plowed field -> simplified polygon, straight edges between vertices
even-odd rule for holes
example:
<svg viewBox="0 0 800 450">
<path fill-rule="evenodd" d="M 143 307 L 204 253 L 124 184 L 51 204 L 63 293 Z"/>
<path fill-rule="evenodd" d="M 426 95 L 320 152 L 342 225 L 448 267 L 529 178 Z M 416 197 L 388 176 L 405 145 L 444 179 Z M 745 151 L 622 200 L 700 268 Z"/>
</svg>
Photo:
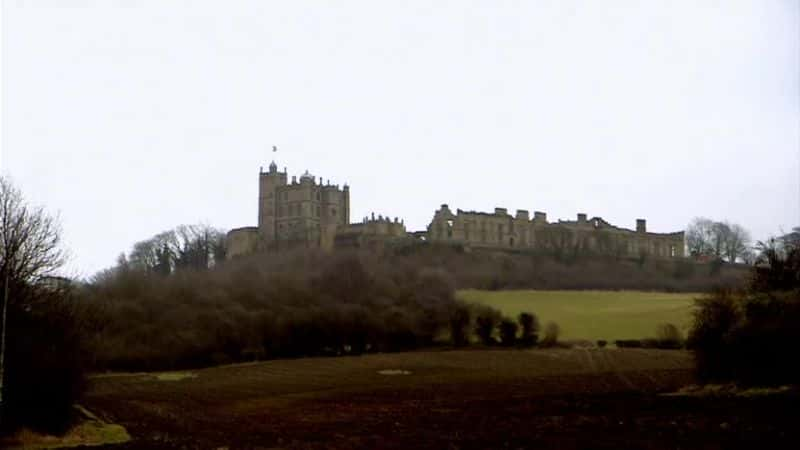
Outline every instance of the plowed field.
<svg viewBox="0 0 800 450">
<path fill-rule="evenodd" d="M 797 404 L 781 398 L 714 400 L 658 396 L 692 382 L 692 356 L 684 351 L 595 349 L 562 350 L 484 350 L 416 352 L 353 357 L 282 360 L 205 369 L 184 373 L 95 375 L 86 406 L 104 419 L 126 426 L 133 438 L 124 448 L 585 448 L 668 448 L 701 446 L 712 448 L 766 439 L 776 447 L 792 441 L 796 433 L 786 421 L 797 416 Z"/>
</svg>

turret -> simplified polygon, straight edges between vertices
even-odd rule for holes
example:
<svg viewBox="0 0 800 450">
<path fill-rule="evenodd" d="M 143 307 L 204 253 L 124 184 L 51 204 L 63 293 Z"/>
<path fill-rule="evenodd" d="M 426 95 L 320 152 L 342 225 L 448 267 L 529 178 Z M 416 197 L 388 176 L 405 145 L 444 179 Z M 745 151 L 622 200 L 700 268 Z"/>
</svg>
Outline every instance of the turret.
<svg viewBox="0 0 800 450">
<path fill-rule="evenodd" d="M 272 161 L 267 172 L 260 172 L 259 177 L 259 194 L 258 217 L 258 229 L 265 243 L 269 243 L 275 240 L 275 234 L 277 210 L 277 192 L 279 188 L 286 185 L 287 180 L 287 176 L 286 172 L 278 172 L 276 163 Z"/>
</svg>

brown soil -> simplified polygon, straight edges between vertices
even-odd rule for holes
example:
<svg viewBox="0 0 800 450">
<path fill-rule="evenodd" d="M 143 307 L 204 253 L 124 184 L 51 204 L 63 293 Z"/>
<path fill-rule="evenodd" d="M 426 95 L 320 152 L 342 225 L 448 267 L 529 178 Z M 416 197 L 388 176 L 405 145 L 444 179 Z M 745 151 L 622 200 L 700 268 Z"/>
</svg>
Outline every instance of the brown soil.
<svg viewBox="0 0 800 450">
<path fill-rule="evenodd" d="M 692 359 L 687 352 L 658 350 L 575 349 L 571 350 L 485 350 L 399 353 L 358 357 L 298 359 L 204 369 L 185 377 L 158 377 L 148 374 L 95 376 L 86 406 L 106 420 L 125 425 L 134 440 L 117 448 L 606 448 L 739 448 L 757 446 L 764 448 L 794 447 L 798 440 L 797 420 L 800 415 L 800 403 L 794 394 L 723 398 L 664 396 L 657 394 L 672 391 L 692 382 Z M 394 376 L 381 375 L 386 370 L 409 372 Z"/>
</svg>

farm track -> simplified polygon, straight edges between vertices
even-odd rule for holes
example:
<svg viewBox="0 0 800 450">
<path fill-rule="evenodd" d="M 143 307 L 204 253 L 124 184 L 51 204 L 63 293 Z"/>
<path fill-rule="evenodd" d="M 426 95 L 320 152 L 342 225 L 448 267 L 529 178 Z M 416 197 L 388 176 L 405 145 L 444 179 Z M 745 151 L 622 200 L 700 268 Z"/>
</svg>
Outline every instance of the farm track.
<svg viewBox="0 0 800 450">
<path fill-rule="evenodd" d="M 734 423 L 744 407 L 759 411 L 759 404 L 711 406 L 691 403 L 695 400 L 659 397 L 656 393 L 670 391 L 692 382 L 692 359 L 687 352 L 636 349 L 480 350 L 415 352 L 335 358 L 311 358 L 226 366 L 193 371 L 197 377 L 161 382 L 152 373 L 93 377 L 87 406 L 103 417 L 127 427 L 134 440 L 121 448 L 501 448 L 506 447 L 573 448 L 674 448 L 691 442 L 714 443 L 714 439 L 748 438 L 729 434 L 719 437 L 721 423 Z M 776 426 L 774 420 L 755 431 L 759 437 Z M 410 375 L 380 375 L 381 370 L 407 370 Z"/>
</svg>

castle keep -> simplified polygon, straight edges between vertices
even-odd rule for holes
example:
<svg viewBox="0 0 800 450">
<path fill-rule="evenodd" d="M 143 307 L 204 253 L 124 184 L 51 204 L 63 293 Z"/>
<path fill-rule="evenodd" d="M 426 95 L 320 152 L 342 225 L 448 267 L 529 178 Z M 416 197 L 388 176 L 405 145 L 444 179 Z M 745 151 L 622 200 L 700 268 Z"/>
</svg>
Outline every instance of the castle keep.
<svg viewBox="0 0 800 450">
<path fill-rule="evenodd" d="M 397 219 L 391 220 L 382 216 L 363 219 L 361 223 L 350 224 L 350 211 L 349 188 L 346 184 L 341 188 L 337 185 L 325 184 L 307 171 L 297 179 L 294 175 L 289 183 L 286 170 L 280 172 L 273 161 L 266 172 L 261 169 L 259 175 L 258 226 L 239 228 L 230 231 L 227 236 L 228 258 L 260 251 L 277 251 L 296 247 L 332 249 L 336 246 L 370 247 L 391 239 L 408 237 L 404 224 Z"/>
<path fill-rule="evenodd" d="M 494 213 L 457 210 L 455 215 L 446 204 L 436 211 L 427 231 L 408 233 L 402 220 L 379 216 L 364 217 L 360 223 L 350 223 L 350 192 L 346 183 L 342 188 L 323 181 L 306 172 L 297 179 L 294 175 L 289 183 L 286 170 L 280 172 L 273 161 L 266 172 L 261 169 L 259 175 L 258 226 L 239 228 L 230 231 L 227 236 L 228 258 L 264 251 L 278 251 L 291 248 L 320 248 L 328 250 L 343 247 L 362 247 L 373 248 L 399 241 L 419 241 L 462 245 L 468 248 L 482 248 L 504 250 L 542 250 L 560 253 L 592 253 L 631 257 L 649 256 L 671 258 L 684 256 L 684 232 L 664 233 L 647 232 L 645 219 L 636 219 L 636 230 L 617 227 L 598 217 L 587 218 L 587 214 L 578 214 L 575 221 L 548 222 L 545 212 L 535 212 L 531 219 L 527 210 L 517 210 L 513 217 L 503 208 L 496 208 Z"/>
</svg>

